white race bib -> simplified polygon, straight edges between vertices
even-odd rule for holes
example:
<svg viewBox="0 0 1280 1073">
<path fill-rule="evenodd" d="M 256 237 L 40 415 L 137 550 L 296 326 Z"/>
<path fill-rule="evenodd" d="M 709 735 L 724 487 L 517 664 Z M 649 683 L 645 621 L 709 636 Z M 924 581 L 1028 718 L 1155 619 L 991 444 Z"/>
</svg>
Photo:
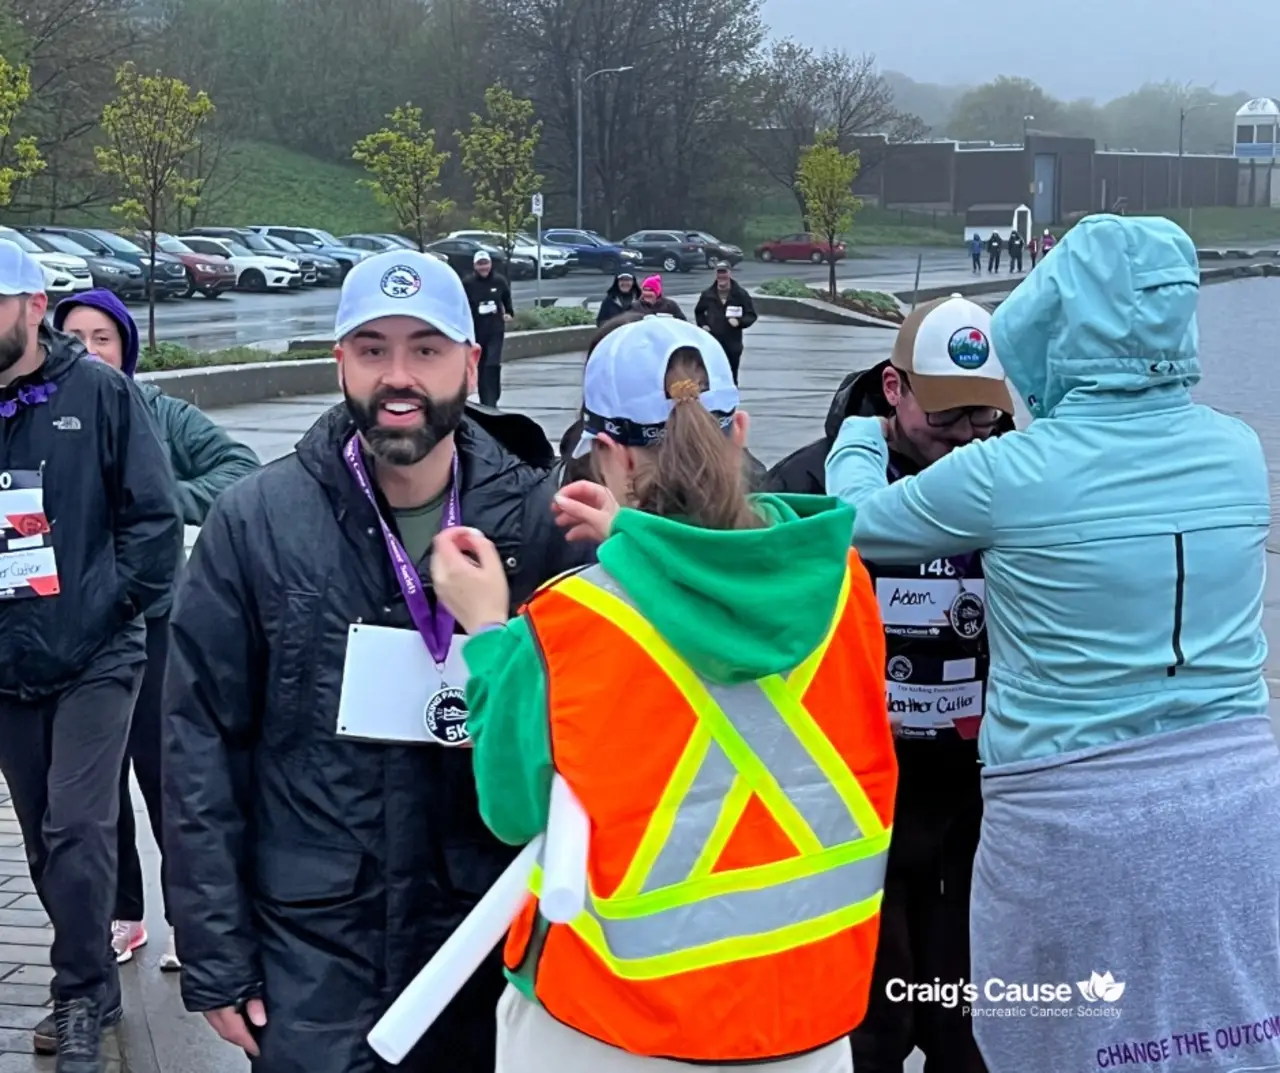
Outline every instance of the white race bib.
<svg viewBox="0 0 1280 1073">
<path fill-rule="evenodd" d="M 336 730 L 338 737 L 385 743 L 463 746 L 471 744 L 466 722 L 465 686 L 469 675 L 461 651 L 466 635 L 454 635 L 443 667 L 438 669 L 418 631 L 357 624 L 350 626 Z"/>
<path fill-rule="evenodd" d="M 963 637 L 971 639 L 981 633 L 985 623 L 985 583 L 984 579 L 879 577 L 876 581 L 876 592 L 884 626 L 890 634 L 928 636 L 951 626 Z"/>
<path fill-rule="evenodd" d="M 733 319 L 741 318 L 743 314 L 742 306 L 727 306 L 726 311 L 727 317 Z"/>
<path fill-rule="evenodd" d="M 492 301 L 485 301 L 480 304 L 478 308 L 479 315 L 490 315 L 496 313 L 497 307 L 496 302 Z"/>
<path fill-rule="evenodd" d="M 886 683 L 886 696 L 890 720 L 893 725 L 907 728 L 940 729 L 951 727 L 957 719 L 973 718 L 983 716 L 983 683 L 976 681 L 943 685 L 920 685 L 889 679 Z"/>
<path fill-rule="evenodd" d="M 36 470 L 0 470 L 0 602 L 7 599 L 57 596 L 60 591 L 59 581 L 50 525 L 44 511 L 42 473 Z"/>
</svg>

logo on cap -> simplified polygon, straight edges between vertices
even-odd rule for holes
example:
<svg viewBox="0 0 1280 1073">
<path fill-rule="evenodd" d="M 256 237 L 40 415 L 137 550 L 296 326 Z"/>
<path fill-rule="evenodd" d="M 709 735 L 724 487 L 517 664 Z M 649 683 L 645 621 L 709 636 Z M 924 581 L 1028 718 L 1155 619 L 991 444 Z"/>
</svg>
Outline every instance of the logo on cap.
<svg viewBox="0 0 1280 1073">
<path fill-rule="evenodd" d="M 948 343 L 948 353 L 954 364 L 963 369 L 971 371 L 982 367 L 988 360 L 990 353 L 990 344 L 985 334 L 977 328 L 965 327 L 953 333 Z"/>
<path fill-rule="evenodd" d="M 390 298 L 403 299 L 412 297 L 418 293 L 422 285 L 422 280 L 417 271 L 407 265 L 397 265 L 388 270 L 381 279 L 381 290 Z"/>
</svg>

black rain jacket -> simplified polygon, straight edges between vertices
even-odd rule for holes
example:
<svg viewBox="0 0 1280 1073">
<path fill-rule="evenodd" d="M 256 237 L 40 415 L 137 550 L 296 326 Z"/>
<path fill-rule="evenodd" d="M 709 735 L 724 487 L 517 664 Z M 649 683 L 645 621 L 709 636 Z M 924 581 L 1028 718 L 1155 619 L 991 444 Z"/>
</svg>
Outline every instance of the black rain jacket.
<svg viewBox="0 0 1280 1073">
<path fill-rule="evenodd" d="M 367 1073 L 386 1069 L 365 1041 L 374 1023 L 486 892 L 517 852 L 492 838 L 479 817 L 469 750 L 356 742 L 335 736 L 348 627 L 355 622 L 413 629 L 374 511 L 346 469 L 340 452 L 353 430 L 344 406 L 325 413 L 290 455 L 239 481 L 215 503 L 177 591 L 165 698 L 166 867 L 187 1008 L 205 1012 L 260 994 L 269 1012 L 254 1073 Z M 529 418 L 471 408 L 458 433 L 462 519 L 493 539 L 506 566 L 514 609 L 540 584 L 589 558 L 593 550 L 564 542 L 551 514 L 551 447 Z M 504 983 L 495 953 L 401 1066 L 406 1072 L 492 1070 L 496 1005 Z M 533 464 L 507 448 L 521 439 Z"/>
<path fill-rule="evenodd" d="M 30 702 L 58 694 L 76 681 L 98 651 L 132 630 L 137 639 L 119 647 L 121 662 L 145 660 L 141 616 L 168 596 L 182 550 L 183 533 L 172 470 L 138 386 L 110 366 L 92 359 L 76 338 L 44 328 L 39 333 L 48 355 L 40 370 L 0 390 L 0 399 L 13 398 L 24 385 L 52 382 L 56 389 L 45 404 L 19 407 L 13 417 L 0 417 L 0 471 L 43 471 L 43 500 L 61 588 L 58 596 L 0 600 L 0 695 Z M 5 527 L 3 545 L 18 533 Z"/>
</svg>

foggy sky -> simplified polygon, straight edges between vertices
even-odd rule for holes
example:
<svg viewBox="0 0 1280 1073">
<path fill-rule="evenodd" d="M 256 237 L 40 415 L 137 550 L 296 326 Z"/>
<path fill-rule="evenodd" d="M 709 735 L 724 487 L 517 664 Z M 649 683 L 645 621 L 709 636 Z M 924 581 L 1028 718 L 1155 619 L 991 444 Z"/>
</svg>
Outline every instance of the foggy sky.
<svg viewBox="0 0 1280 1073">
<path fill-rule="evenodd" d="M 1280 27 L 1280 3 L 1270 0 L 1034 0 L 765 0 L 764 13 L 775 36 L 793 36 L 806 45 L 840 47 L 854 53 L 874 52 L 880 68 L 901 71 L 917 81 L 973 85 L 1003 74 L 1030 77 L 1056 97 L 1092 97 L 1102 102 L 1136 88 L 1143 82 L 1169 79 L 1215 85 L 1220 93 L 1243 91 L 1259 96 L 1280 96 L 1280 64 L 1276 64 Z"/>
</svg>

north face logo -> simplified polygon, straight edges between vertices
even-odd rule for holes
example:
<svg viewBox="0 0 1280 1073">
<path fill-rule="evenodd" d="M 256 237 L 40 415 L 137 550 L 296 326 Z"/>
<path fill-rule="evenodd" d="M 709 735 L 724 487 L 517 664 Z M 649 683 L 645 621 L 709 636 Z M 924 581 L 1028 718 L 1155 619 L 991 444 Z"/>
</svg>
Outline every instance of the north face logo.
<svg viewBox="0 0 1280 1073">
<path fill-rule="evenodd" d="M 53 426 L 62 431 L 78 431 L 82 429 L 82 424 L 79 418 L 72 416 L 66 416 L 58 419 L 53 422 Z"/>
</svg>

